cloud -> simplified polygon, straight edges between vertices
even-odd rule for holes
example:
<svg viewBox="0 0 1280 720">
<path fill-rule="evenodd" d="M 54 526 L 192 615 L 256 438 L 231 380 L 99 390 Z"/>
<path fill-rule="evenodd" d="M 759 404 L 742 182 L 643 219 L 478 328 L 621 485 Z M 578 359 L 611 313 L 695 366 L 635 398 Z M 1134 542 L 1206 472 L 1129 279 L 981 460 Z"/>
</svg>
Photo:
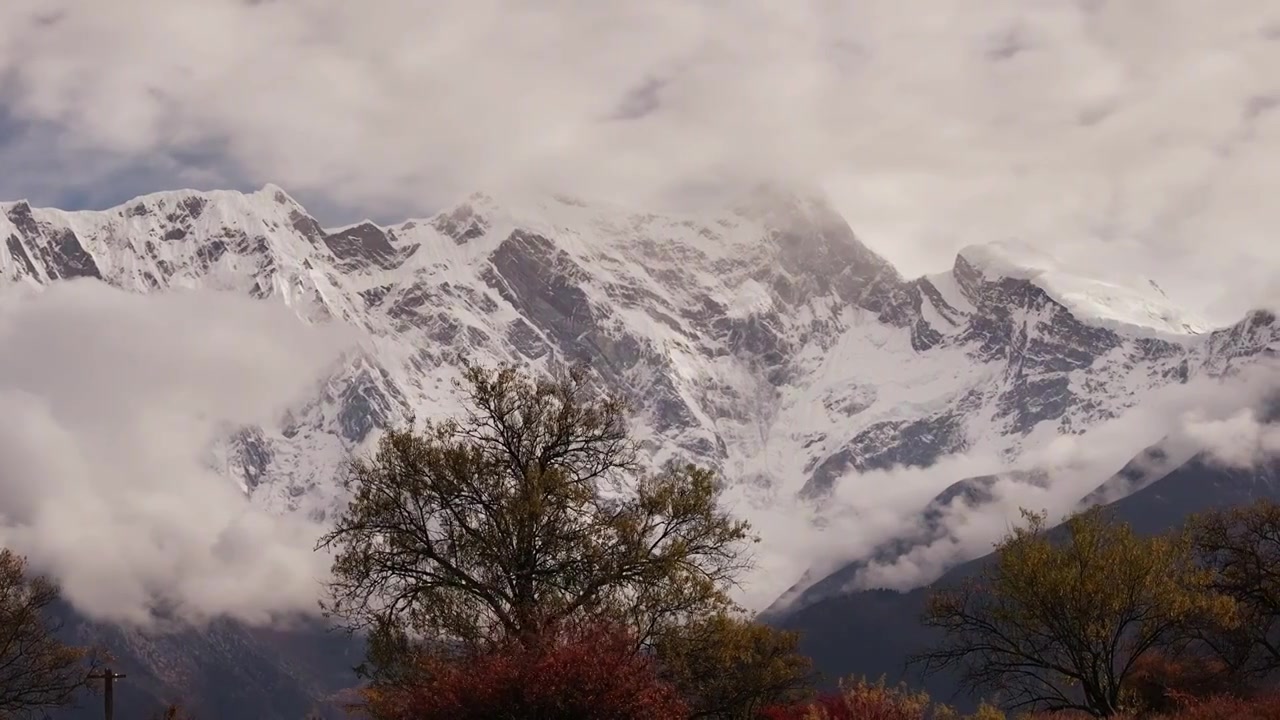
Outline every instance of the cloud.
<svg viewBox="0 0 1280 720">
<path fill-rule="evenodd" d="M 905 590 L 929 583 L 953 566 L 985 554 L 1020 521 L 1020 510 L 1045 511 L 1054 523 L 1078 508 L 1081 500 L 1132 460 L 1140 449 L 1159 444 L 1166 454 L 1163 462 L 1152 462 L 1154 479 L 1201 452 L 1218 461 L 1240 467 L 1256 466 L 1280 455 L 1280 425 L 1263 423 L 1264 404 L 1280 390 L 1280 361 L 1248 366 L 1220 381 L 1202 377 L 1156 390 L 1141 404 L 1081 435 L 1061 435 L 1028 450 L 1015 467 L 993 453 L 978 451 L 944 458 L 929 468 L 899 468 L 855 475 L 839 480 L 835 496 L 824 503 L 816 515 L 801 503 L 777 497 L 772 503 L 738 504 L 764 538 L 760 565 L 741 597 L 750 607 L 761 609 L 796 582 L 806 587 L 853 561 L 867 562 L 847 589 L 881 587 Z M 927 523 L 922 512 L 937 495 L 959 480 L 990 475 L 998 477 L 986 488 L 990 499 L 975 505 L 956 497 Z M 1014 471 L 1041 470 L 1045 481 L 1034 481 Z M 907 544 L 883 558 L 876 555 L 897 540 Z M 1103 503 L 1120 498 L 1115 494 L 1102 496 Z M 784 602 L 799 597 L 790 593 Z"/>
<path fill-rule="evenodd" d="M 167 167 L 164 177 L 194 183 L 275 181 L 323 206 L 353 209 L 388 219 L 428 211 L 474 190 L 500 186 L 561 187 L 638 203 L 698 196 L 717 187 L 764 178 L 823 182 L 857 230 L 910 274 L 942 267 L 963 244 L 1016 237 L 1101 271 L 1151 275 L 1180 300 L 1227 323 L 1274 293 L 1280 266 L 1280 208 L 1257 190 L 1280 182 L 1274 158 L 1280 138 L 1280 81 L 1268 69 L 1280 62 L 1280 8 L 1267 0 L 1238 0 L 1227 5 L 1181 0 L 1151 3 L 929 0 L 908 6 L 894 0 L 596 2 L 592 0 L 369 0 L 358 4 L 305 0 L 114 0 L 14 0 L 0 5 L 0 95 L 12 116 L 39 128 L 50 163 L 33 165 L 32 186 L 77 185 L 80 156 L 95 156 L 94 166 Z"/>
<path fill-rule="evenodd" d="M 898 468 L 864 473 L 843 478 L 836 485 L 834 495 L 817 507 L 792 492 L 768 491 L 769 497 L 761 497 L 757 489 L 747 485 L 731 485 L 726 491 L 726 504 L 735 514 L 749 521 L 761 541 L 753 550 L 755 565 L 735 598 L 747 608 L 760 611 L 777 600 L 794 585 L 807 586 L 852 561 L 867 558 L 880 545 L 910 532 L 926 504 L 947 486 L 960 479 L 999 472 L 1007 466 L 994 454 L 973 454 L 944 457 L 928 468 Z"/>
<path fill-rule="evenodd" d="M 98 619 L 146 624 L 155 612 L 196 622 L 222 615 L 260 624 L 279 614 L 314 611 L 327 560 L 311 551 L 317 528 L 299 517 L 274 517 L 251 504 L 241 490 L 208 463 L 211 448 L 231 427 L 272 421 L 286 405 L 303 397 L 346 348 L 348 337 L 335 327 L 306 328 L 285 307 L 209 292 L 176 292 L 144 297 L 119 291 L 93 281 L 70 281 L 38 291 L 23 287 L 0 288 L 0 447 L 0 544 L 28 556 L 34 568 L 60 580 L 65 596 L 80 612 Z"/>
<path fill-rule="evenodd" d="M 1199 412 L 1193 412 L 1184 417 L 1184 431 L 1189 439 L 1205 447 L 1213 460 L 1232 468 L 1246 468 L 1255 467 L 1275 457 L 1280 457 L 1280 424 L 1262 422 L 1260 411 L 1256 408 L 1244 408 L 1227 418 L 1218 419 L 1205 417 Z"/>
</svg>

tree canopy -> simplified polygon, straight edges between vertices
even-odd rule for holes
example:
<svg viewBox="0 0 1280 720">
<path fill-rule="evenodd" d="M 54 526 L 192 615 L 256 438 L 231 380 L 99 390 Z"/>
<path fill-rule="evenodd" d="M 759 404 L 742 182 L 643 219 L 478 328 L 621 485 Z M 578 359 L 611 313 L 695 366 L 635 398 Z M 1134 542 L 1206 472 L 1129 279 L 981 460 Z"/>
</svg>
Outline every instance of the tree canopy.
<svg viewBox="0 0 1280 720">
<path fill-rule="evenodd" d="M 929 672 L 956 671 L 968 688 L 998 693 L 1012 709 L 1077 710 L 1102 718 L 1122 711 L 1126 682 L 1143 656 L 1174 641 L 1186 624 L 1213 616 L 1225 621 L 1232 611 L 1231 601 L 1211 591 L 1209 574 L 1196 564 L 1188 538 L 1181 534 L 1146 538 L 1136 535 L 1127 524 L 1111 522 L 1104 510 L 1093 509 L 1067 519 L 1059 542 L 1046 528 L 1044 515 L 1023 513 L 1028 522 L 998 543 L 993 561 L 974 579 L 931 595 L 924 622 L 946 634 L 938 646 L 911 659 Z"/>
</svg>

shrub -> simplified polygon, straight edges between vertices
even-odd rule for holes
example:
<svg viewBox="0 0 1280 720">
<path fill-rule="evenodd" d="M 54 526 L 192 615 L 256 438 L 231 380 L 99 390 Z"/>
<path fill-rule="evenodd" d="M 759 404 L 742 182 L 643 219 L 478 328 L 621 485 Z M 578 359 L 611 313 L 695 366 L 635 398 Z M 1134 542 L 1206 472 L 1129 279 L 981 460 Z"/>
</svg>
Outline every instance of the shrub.
<svg viewBox="0 0 1280 720">
<path fill-rule="evenodd" d="M 363 713 L 376 720 L 487 720 L 494 718 L 554 718 L 566 720 L 668 720 L 685 716 L 687 709 L 672 686 L 658 680 L 651 658 L 636 653 L 635 637 L 621 628 L 610 626 L 565 633 L 547 638 L 534 649 L 527 643 L 507 643 L 489 651 L 456 658 L 423 659 L 414 677 L 393 685 L 383 684 L 364 690 Z"/>
<path fill-rule="evenodd" d="M 821 696 L 811 703 L 776 706 L 767 709 L 761 714 L 762 720 L 961 720 L 961 716 L 949 706 L 933 703 L 925 691 L 912 691 L 903 684 L 893 687 L 886 685 L 883 678 L 874 684 L 860 678 L 842 684 L 839 692 Z M 1005 720 L 1005 714 L 984 703 L 974 715 L 967 716 L 967 720 Z"/>
<path fill-rule="evenodd" d="M 736 720 L 755 717 L 761 708 L 777 704 L 800 703 L 812 697 L 812 662 L 797 651 L 798 635 L 762 625 L 740 615 L 720 614 L 683 626 L 680 633 L 672 632 L 654 644 L 653 650 L 661 665 L 661 676 L 676 687 L 690 707 L 690 715 L 701 720 Z"/>
<path fill-rule="evenodd" d="M 1172 712 L 1189 700 L 1202 699 L 1231 694 L 1238 695 L 1241 689 L 1221 661 L 1213 658 L 1178 659 L 1154 651 L 1138 659 L 1126 684 L 1126 693 L 1131 707 L 1141 712 Z"/>
<path fill-rule="evenodd" d="M 1183 698 L 1183 708 L 1172 717 L 1178 720 L 1280 720 L 1280 697 L 1275 696 L 1247 699 L 1225 696 L 1200 699 Z"/>
<path fill-rule="evenodd" d="M 1173 691 L 1171 697 L 1176 708 L 1163 712 L 1142 712 L 1113 716 L 1110 720 L 1280 720 L 1280 697 L 1274 696 L 1257 697 L 1249 699 L 1227 695 L 1219 695 L 1201 698 L 1189 697 Z M 1060 713 L 1039 713 L 1028 716 L 1019 716 L 1016 720 L 1093 720 L 1088 714 L 1073 711 Z"/>
</svg>

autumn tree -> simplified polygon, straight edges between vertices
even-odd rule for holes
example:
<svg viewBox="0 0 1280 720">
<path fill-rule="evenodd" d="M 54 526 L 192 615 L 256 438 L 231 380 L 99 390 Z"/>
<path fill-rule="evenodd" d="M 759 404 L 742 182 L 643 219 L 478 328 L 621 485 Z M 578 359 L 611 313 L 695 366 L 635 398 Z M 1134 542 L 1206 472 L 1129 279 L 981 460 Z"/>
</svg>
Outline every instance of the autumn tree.
<svg viewBox="0 0 1280 720">
<path fill-rule="evenodd" d="M 1023 512 L 1029 524 L 1014 531 L 997 545 L 993 561 L 975 578 L 930 596 L 925 616 L 926 625 L 943 631 L 944 638 L 937 647 L 910 659 L 927 672 L 955 671 L 969 689 L 997 692 L 1011 709 L 1074 710 L 1105 718 L 1122 711 L 1126 682 L 1144 656 L 1175 638 L 1183 625 L 1199 617 L 1228 615 L 1231 603 L 1209 590 L 1210 575 L 1196 565 L 1186 536 L 1139 537 L 1127 524 L 1112 522 L 1103 510 L 1095 508 L 1067 519 L 1058 542 L 1045 526 L 1046 516 Z"/>
<path fill-rule="evenodd" d="M 352 501 L 318 545 L 335 553 L 326 610 L 352 627 L 373 629 L 383 652 L 373 659 L 373 671 L 389 666 L 417 642 L 464 649 L 510 640 L 532 647 L 549 636 L 547 630 L 600 619 L 624 623 L 642 645 L 694 618 L 713 615 L 733 607 L 727 592 L 747 563 L 748 526 L 718 509 L 719 485 L 712 472 L 691 466 L 671 466 L 659 472 L 642 472 L 637 445 L 625 426 L 626 407 L 622 399 L 593 393 L 586 371 L 578 368 L 556 379 L 535 379 L 509 366 L 493 371 L 468 366 L 459 388 L 465 406 L 457 419 L 385 433 L 374 456 L 352 463 L 349 479 Z"/>
<path fill-rule="evenodd" d="M 1211 573 L 1211 588 L 1234 600 L 1240 621 L 1227 627 L 1212 624 L 1194 628 L 1194 636 L 1235 674 L 1243 676 L 1268 675 L 1280 669 L 1280 505 L 1270 500 L 1262 500 L 1248 506 L 1219 510 L 1191 518 L 1187 525 L 1197 557 Z"/>
<path fill-rule="evenodd" d="M 8 549 L 0 550 L 0 718 L 15 717 L 69 705 L 78 691 L 87 686 L 91 663 L 88 650 L 67 645 L 55 637 L 61 625 L 50 613 L 59 596 L 58 586 L 44 576 L 29 576 L 26 560 Z"/>
<path fill-rule="evenodd" d="M 772 705 L 798 702 L 811 696 L 814 677 L 811 661 L 798 652 L 798 634 L 779 630 L 756 623 L 738 614 L 720 613 L 689 623 L 682 632 L 665 635 L 655 644 L 655 652 L 661 661 L 663 676 L 679 688 L 690 705 L 689 717 L 711 720 L 754 720 L 764 708 Z"/>
</svg>

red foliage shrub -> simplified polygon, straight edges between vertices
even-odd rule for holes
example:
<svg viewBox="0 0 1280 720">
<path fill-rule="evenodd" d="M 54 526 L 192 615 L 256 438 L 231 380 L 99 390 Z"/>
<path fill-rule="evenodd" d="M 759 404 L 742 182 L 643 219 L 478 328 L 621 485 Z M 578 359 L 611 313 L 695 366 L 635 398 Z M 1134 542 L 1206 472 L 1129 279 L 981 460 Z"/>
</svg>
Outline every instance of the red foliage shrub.
<svg viewBox="0 0 1280 720">
<path fill-rule="evenodd" d="M 406 687 L 376 687 L 364 691 L 366 714 L 377 720 L 489 720 L 493 718 L 512 718 L 580 720 L 667 720 L 684 717 L 687 709 L 674 689 L 657 678 L 652 660 L 636 653 L 634 639 L 623 629 L 599 626 L 592 631 L 577 631 L 548 639 L 539 650 L 529 650 L 513 643 L 483 654 L 461 659 L 440 659 L 424 663 L 419 680 Z"/>
<path fill-rule="evenodd" d="M 1169 716 L 1178 720 L 1280 720 L 1280 697 L 1272 696 L 1245 699 L 1226 696 L 1220 696 L 1211 698 L 1199 699 L 1182 698 L 1183 708 L 1176 713 Z"/>
<path fill-rule="evenodd" d="M 1159 653 L 1152 652 L 1143 655 L 1136 661 L 1126 689 L 1133 694 L 1133 701 L 1143 710 L 1151 712 L 1170 712 L 1184 704 L 1183 700 L 1231 695 L 1239 695 L 1243 689 L 1228 672 L 1226 666 L 1218 660 L 1210 658 L 1199 658 L 1187 660 L 1173 659 Z"/>
</svg>

